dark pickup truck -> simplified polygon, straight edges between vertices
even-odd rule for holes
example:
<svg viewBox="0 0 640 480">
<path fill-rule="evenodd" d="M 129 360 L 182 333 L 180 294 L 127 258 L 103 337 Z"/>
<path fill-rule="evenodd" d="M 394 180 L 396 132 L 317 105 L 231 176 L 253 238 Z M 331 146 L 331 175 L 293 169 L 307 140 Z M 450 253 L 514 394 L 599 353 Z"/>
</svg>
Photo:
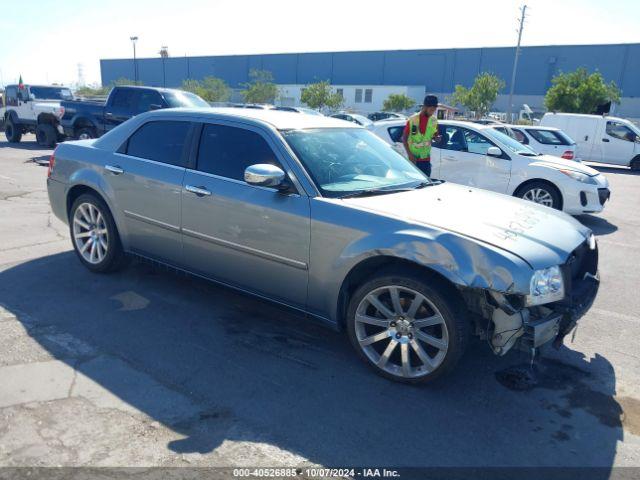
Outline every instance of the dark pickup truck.
<svg viewBox="0 0 640 480">
<path fill-rule="evenodd" d="M 209 107 L 208 103 L 198 96 L 192 93 L 179 90 L 149 87 L 129 86 L 116 86 L 111 91 L 105 102 L 86 100 L 63 101 L 60 106 L 64 108 L 64 114 L 60 122 L 66 136 L 77 139 L 86 139 L 98 137 L 132 117 L 138 114 L 151 110 L 166 108 L 187 107 Z"/>
</svg>

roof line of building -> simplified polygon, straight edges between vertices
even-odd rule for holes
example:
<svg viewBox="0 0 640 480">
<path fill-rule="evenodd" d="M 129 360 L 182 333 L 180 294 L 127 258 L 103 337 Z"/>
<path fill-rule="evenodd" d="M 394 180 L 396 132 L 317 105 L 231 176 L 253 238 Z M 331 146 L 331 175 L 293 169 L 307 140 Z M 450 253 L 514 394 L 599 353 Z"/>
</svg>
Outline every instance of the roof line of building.
<svg viewBox="0 0 640 480">
<path fill-rule="evenodd" d="M 429 52 L 450 51 L 473 50 L 482 50 L 515 49 L 515 46 L 484 46 L 482 47 L 455 47 L 449 48 L 417 49 L 367 50 L 324 51 L 296 52 L 260 53 L 217 54 L 207 55 L 188 55 L 168 57 L 169 59 L 192 58 L 202 58 L 221 57 L 225 58 L 234 57 L 250 57 L 273 56 L 296 55 L 329 54 L 354 54 L 371 53 L 408 52 Z M 613 43 L 609 44 L 555 44 L 535 45 L 521 46 L 521 49 L 566 47 L 570 48 L 583 47 L 609 47 L 632 46 L 640 46 L 640 43 Z M 132 60 L 132 56 L 123 58 L 115 58 L 99 59 L 102 61 Z M 159 59 L 162 57 L 138 57 L 138 60 L 148 60 Z"/>
</svg>

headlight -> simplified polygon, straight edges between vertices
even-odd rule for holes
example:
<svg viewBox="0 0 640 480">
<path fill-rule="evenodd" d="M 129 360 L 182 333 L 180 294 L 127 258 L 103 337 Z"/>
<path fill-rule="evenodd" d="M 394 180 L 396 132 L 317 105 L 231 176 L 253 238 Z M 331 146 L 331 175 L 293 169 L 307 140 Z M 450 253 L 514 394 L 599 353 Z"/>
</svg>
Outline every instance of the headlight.
<svg viewBox="0 0 640 480">
<path fill-rule="evenodd" d="M 526 305 L 531 306 L 555 302 L 563 299 L 565 294 L 562 274 L 559 266 L 555 266 L 544 269 L 535 271 L 530 282 L 530 293 L 526 298 Z"/>
<path fill-rule="evenodd" d="M 597 185 L 595 178 L 580 172 L 573 170 L 563 169 L 558 170 L 564 174 L 572 178 L 573 179 L 586 184 Z"/>
</svg>

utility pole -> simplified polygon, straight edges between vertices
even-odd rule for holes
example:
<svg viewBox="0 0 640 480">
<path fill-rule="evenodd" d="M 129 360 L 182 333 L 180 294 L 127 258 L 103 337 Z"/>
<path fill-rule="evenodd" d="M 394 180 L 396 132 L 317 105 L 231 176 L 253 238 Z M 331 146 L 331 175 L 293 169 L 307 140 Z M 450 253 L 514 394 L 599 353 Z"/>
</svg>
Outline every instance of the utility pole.
<svg viewBox="0 0 640 480">
<path fill-rule="evenodd" d="M 523 5 L 521 9 L 521 14 L 518 31 L 518 37 L 514 61 L 511 80 L 509 98 L 508 103 L 507 118 L 509 123 L 513 122 L 512 114 L 513 110 L 513 96 L 516 77 L 518 61 L 520 52 L 520 47 L 524 23 L 525 18 L 526 14 L 527 5 Z"/>
<path fill-rule="evenodd" d="M 133 56 L 134 78 L 134 84 L 137 84 L 138 80 L 138 72 L 136 54 L 136 43 L 139 37 L 135 36 L 131 36 L 130 39 L 132 43 L 133 47 Z"/>
</svg>

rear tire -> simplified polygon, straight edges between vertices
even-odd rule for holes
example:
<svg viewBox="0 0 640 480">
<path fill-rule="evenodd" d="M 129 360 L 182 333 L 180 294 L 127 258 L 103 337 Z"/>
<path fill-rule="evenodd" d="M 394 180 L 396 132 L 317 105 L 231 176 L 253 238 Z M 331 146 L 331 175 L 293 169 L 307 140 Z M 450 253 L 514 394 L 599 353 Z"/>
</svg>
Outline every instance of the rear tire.
<svg viewBox="0 0 640 480">
<path fill-rule="evenodd" d="M 631 161 L 630 166 L 631 170 L 634 171 L 640 171 L 640 156 L 638 156 Z"/>
<path fill-rule="evenodd" d="M 559 210 L 562 210 L 562 197 L 556 186 L 544 181 L 532 181 L 518 188 L 514 194 L 517 197 Z"/>
<path fill-rule="evenodd" d="M 104 273 L 116 271 L 124 266 L 126 258 L 122 246 L 118 231 L 109 208 L 103 200 L 94 194 L 82 194 L 74 201 L 69 214 L 70 232 L 74 250 L 83 265 L 93 272 Z"/>
<path fill-rule="evenodd" d="M 464 352 L 470 335 L 470 324 L 462 302 L 455 291 L 437 279 L 415 274 L 406 269 L 388 269 L 376 275 L 357 289 L 350 299 L 346 320 L 349 339 L 361 358 L 379 374 L 389 379 L 404 383 L 429 383 L 451 371 Z"/>
<path fill-rule="evenodd" d="M 36 130 L 36 140 L 39 145 L 45 147 L 51 147 L 55 146 L 57 138 L 57 132 L 54 126 L 50 124 L 38 124 Z"/>
<path fill-rule="evenodd" d="M 94 129 L 90 127 L 85 127 L 78 129 L 76 132 L 76 138 L 79 140 L 92 139 L 97 138 L 97 136 Z"/>
<path fill-rule="evenodd" d="M 11 143 L 18 143 L 21 141 L 22 133 L 20 127 L 16 127 L 12 120 L 7 119 L 5 125 L 5 133 L 7 140 Z"/>
</svg>

